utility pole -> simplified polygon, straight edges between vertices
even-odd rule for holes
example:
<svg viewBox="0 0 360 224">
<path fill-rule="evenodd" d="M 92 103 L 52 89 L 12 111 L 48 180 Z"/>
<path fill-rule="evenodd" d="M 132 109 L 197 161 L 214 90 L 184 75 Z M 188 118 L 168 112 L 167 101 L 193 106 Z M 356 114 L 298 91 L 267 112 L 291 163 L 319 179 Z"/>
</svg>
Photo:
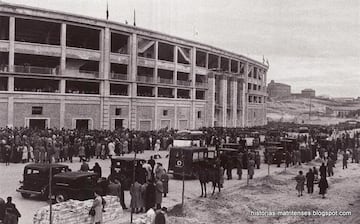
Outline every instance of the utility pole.
<svg viewBox="0 0 360 224">
<path fill-rule="evenodd" d="M 52 173 L 51 160 L 50 158 L 49 166 L 50 170 L 49 171 L 49 192 L 48 196 L 50 205 L 49 212 L 49 222 L 50 224 L 54 223 L 52 221 Z"/>
<path fill-rule="evenodd" d="M 184 194 L 185 192 L 184 193 L 185 189 L 185 168 L 184 163 L 185 161 L 184 150 L 182 150 L 182 209 L 184 205 Z"/>
<path fill-rule="evenodd" d="M 130 190 L 131 192 L 131 187 L 133 187 L 134 187 L 136 175 L 135 174 L 135 167 L 136 169 L 135 165 L 136 161 L 137 151 L 138 150 L 134 149 L 133 144 L 133 134 L 131 130 L 129 134 L 129 136 L 131 143 L 131 150 L 135 151 L 134 152 L 133 167 L 133 173 L 132 186 L 131 185 Z M 133 210 L 130 205 L 131 217 L 131 223 L 133 223 Z"/>
<path fill-rule="evenodd" d="M 312 108 L 311 96 L 309 96 L 309 124 L 311 121 L 311 106 Z"/>
</svg>

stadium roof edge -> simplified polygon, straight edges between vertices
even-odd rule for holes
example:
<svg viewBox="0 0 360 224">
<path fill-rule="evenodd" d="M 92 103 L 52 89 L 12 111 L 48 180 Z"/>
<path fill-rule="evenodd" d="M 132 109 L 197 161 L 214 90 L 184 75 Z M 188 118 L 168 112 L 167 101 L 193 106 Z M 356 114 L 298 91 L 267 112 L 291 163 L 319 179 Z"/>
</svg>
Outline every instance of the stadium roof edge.
<svg viewBox="0 0 360 224">
<path fill-rule="evenodd" d="M 19 8 L 37 11 L 42 12 L 46 12 L 55 13 L 59 15 L 70 16 L 72 16 L 84 19 L 98 21 L 104 23 L 104 27 L 106 27 L 106 24 L 110 24 L 115 25 L 122 26 L 126 27 L 130 29 L 143 31 L 165 36 L 183 41 L 194 44 L 220 51 L 224 52 L 231 55 L 235 55 L 241 58 L 243 58 L 252 63 L 262 67 L 268 70 L 269 66 L 262 63 L 253 59 L 240 54 L 236 53 L 216 47 L 206 44 L 191 40 L 184 38 L 171 35 L 159 32 L 160 31 L 155 31 L 144 28 L 137 27 L 125 24 L 118 22 L 110 21 L 103 19 L 87 16 L 60 11 L 41 8 L 30 6 L 19 4 L 8 3 L 0 0 L 0 7 Z"/>
</svg>

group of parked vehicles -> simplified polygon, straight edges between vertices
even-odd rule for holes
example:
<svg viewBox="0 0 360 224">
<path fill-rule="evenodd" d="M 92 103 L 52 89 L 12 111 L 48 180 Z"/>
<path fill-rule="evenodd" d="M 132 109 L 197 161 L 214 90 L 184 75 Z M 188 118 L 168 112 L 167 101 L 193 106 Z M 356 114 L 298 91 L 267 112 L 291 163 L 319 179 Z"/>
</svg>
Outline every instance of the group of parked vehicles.
<svg viewBox="0 0 360 224">
<path fill-rule="evenodd" d="M 105 193 L 108 182 L 105 178 L 98 177 L 98 174 L 91 172 L 84 172 L 78 171 L 74 172 L 66 165 L 56 163 L 54 164 L 45 164 L 36 163 L 32 164 L 29 164 L 24 167 L 23 180 L 21 181 L 22 185 L 16 190 L 25 198 L 29 198 L 32 196 L 37 196 L 44 199 L 49 199 L 49 192 L 51 189 L 51 199 L 58 203 L 70 199 L 85 200 L 94 198 L 94 192 L 99 191 Z M 120 157 L 111 158 L 111 174 L 116 179 L 120 180 L 126 190 L 130 189 L 133 178 L 133 172 L 136 166 L 145 163 L 146 161 L 142 159 L 135 159 Z"/>
<path fill-rule="evenodd" d="M 218 158 L 222 158 L 226 157 L 232 164 L 236 164 L 241 158 L 243 170 L 247 168 L 249 153 L 259 149 L 260 144 L 263 144 L 265 148 L 264 157 L 265 163 L 278 163 L 279 157 L 284 162 L 287 150 L 294 150 L 298 145 L 297 139 L 289 137 L 285 138 L 282 135 L 279 141 L 280 132 L 270 131 L 266 136 L 270 136 L 271 140 L 266 140 L 264 136 L 256 132 L 249 134 L 237 143 L 228 143 L 214 149 L 210 149 L 202 146 L 202 134 L 198 131 L 194 132 L 188 131 L 179 133 L 178 138 L 174 140 L 174 147 L 170 148 L 168 172 L 173 174 L 174 178 L 191 177 L 196 177 L 201 163 L 205 161 L 214 164 Z M 45 199 L 49 198 L 50 184 L 51 186 L 51 198 L 57 202 L 61 202 L 70 199 L 84 200 L 93 198 L 96 190 L 103 189 L 106 184 L 104 179 L 100 177 L 95 173 L 87 172 L 72 172 L 67 165 L 57 164 L 27 164 L 24 169 L 22 185 L 18 190 L 24 198 L 28 198 L 32 195 L 36 195 Z M 128 190 L 133 181 L 134 169 L 138 166 L 142 166 L 146 161 L 142 159 L 137 159 L 121 157 L 115 157 L 111 159 L 111 175 L 115 178 L 120 180 L 125 189 Z"/>
</svg>

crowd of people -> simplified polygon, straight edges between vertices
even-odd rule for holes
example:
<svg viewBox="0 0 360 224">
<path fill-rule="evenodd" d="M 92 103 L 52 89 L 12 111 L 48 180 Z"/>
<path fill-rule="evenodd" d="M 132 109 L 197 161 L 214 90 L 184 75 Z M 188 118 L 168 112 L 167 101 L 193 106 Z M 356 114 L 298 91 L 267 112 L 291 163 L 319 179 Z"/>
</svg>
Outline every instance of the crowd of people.
<svg viewBox="0 0 360 224">
<path fill-rule="evenodd" d="M 56 129 L 36 130 L 25 128 L 17 128 L 11 129 L 5 128 L 0 130 L 0 161 L 6 164 L 31 162 L 40 163 L 74 161 L 76 156 L 81 163 L 80 170 L 85 172 L 92 171 L 102 176 L 101 166 L 96 162 L 94 167 L 90 168 L 88 163 L 92 158 L 99 159 L 110 159 L 114 156 L 120 156 L 135 151 L 142 154 L 145 150 L 153 150 L 156 156 L 160 150 L 167 150 L 172 146 L 176 131 L 169 129 L 147 132 L 141 131 L 119 130 L 114 131 L 102 130 L 60 130 Z M 342 154 L 343 169 L 346 169 L 349 158 L 354 162 L 359 163 L 359 133 L 350 133 L 346 132 L 326 140 L 324 145 L 321 136 L 317 131 L 308 135 L 298 136 L 296 147 L 285 150 L 285 166 L 297 166 L 317 158 L 323 162 L 319 170 L 315 166 L 305 174 L 301 170 L 295 178 L 297 184 L 298 196 L 301 197 L 306 186 L 309 194 L 314 193 L 314 184 L 318 184 L 321 194 L 324 198 L 328 187 L 327 177 L 334 176 L 334 167 L 340 153 Z M 153 223 L 158 214 L 164 215 L 166 208 L 162 207 L 163 197 L 167 197 L 169 176 L 161 163 L 156 163 L 155 158 L 151 157 L 148 161 L 135 169 L 135 180 L 130 189 L 131 200 L 130 207 L 133 213 L 144 213 L 153 221 L 145 223 Z M 228 180 L 232 179 L 232 170 L 236 168 L 238 179 L 242 179 L 243 169 L 247 169 L 249 180 L 254 177 L 256 169 L 260 169 L 261 159 L 259 151 L 254 148 L 248 151 L 239 153 L 235 160 L 230 156 L 223 155 L 218 162 L 220 177 L 219 185 L 223 185 L 225 173 Z M 240 143 L 244 136 L 237 129 L 213 128 L 207 128 L 202 130 L 205 136 L 199 145 L 221 148 L 228 143 Z M 108 182 L 106 194 L 117 196 L 123 209 L 127 209 L 124 198 L 124 190 L 121 181 L 110 175 L 106 178 Z M 3 217 L 11 217 L 3 220 L 14 218 L 19 219 L 20 213 L 12 203 L 10 198 L 8 208 L 3 211 Z M 281 166 L 283 154 L 276 152 L 275 157 L 278 166 Z M 282 136 L 266 136 L 266 141 L 278 141 Z M 264 156 L 270 164 L 274 159 L 265 153 Z M 327 135 L 333 136 L 334 130 L 327 130 Z M 93 207 L 99 207 L 99 200 L 95 200 Z M 96 196 L 100 197 L 103 193 L 98 192 Z"/>
<path fill-rule="evenodd" d="M 167 149 L 171 145 L 173 140 L 174 130 L 165 130 L 146 132 L 142 131 L 118 130 L 114 131 L 104 130 L 66 130 L 60 129 L 32 130 L 28 128 L 17 128 L 11 129 L 3 127 L 0 131 L 0 160 L 8 165 L 11 163 L 30 162 L 40 163 L 51 162 L 63 162 L 68 161 L 73 162 L 73 157 L 78 157 L 80 162 L 84 160 L 89 162 L 91 158 L 102 159 L 106 159 L 116 155 L 118 156 L 126 154 L 135 150 L 139 153 L 143 153 L 145 149 L 158 151 Z"/>
</svg>

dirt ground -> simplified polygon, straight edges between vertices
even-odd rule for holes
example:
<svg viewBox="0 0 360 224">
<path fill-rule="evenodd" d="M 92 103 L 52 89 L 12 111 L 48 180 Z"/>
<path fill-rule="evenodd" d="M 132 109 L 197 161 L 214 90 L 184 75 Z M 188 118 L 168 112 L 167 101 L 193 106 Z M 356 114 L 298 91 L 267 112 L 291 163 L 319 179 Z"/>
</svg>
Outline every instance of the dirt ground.
<svg viewBox="0 0 360 224">
<path fill-rule="evenodd" d="M 329 224 L 346 223 L 360 223 L 360 190 L 359 186 L 360 176 L 360 164 L 349 163 L 348 169 L 342 170 L 341 155 L 334 170 L 335 176 L 328 178 L 329 186 L 328 193 L 325 200 L 318 194 L 319 188 L 315 185 L 313 196 L 305 193 L 303 197 L 297 197 L 294 178 L 300 169 L 306 172 L 310 167 L 322 165 L 320 161 L 315 162 L 285 169 L 283 164 L 279 169 L 274 164 L 270 168 L 270 176 L 268 176 L 268 166 L 263 163 L 260 170 L 255 170 L 255 177 L 247 185 L 246 170 L 243 170 L 243 180 L 237 180 L 235 170 L 233 170 L 233 180 L 225 180 L 224 187 L 220 193 L 216 192 L 212 197 L 211 192 L 211 183 L 208 184 L 208 198 L 200 198 L 201 191 L 198 180 L 185 180 L 185 205 L 183 213 L 179 207 L 181 202 L 182 180 L 170 179 L 168 197 L 163 199 L 163 206 L 169 207 L 168 223 L 191 224 L 200 223 L 229 224 L 234 223 L 278 224 L 287 223 L 291 224 L 310 223 L 325 223 Z M 41 207 L 48 206 L 46 202 L 36 198 L 24 199 L 16 191 L 22 176 L 24 164 L 12 164 L 6 167 L 4 164 L 0 164 L 1 169 L 0 176 L 0 197 L 5 198 L 11 195 L 22 215 L 19 224 L 31 224 L 34 213 Z M 103 176 L 107 176 L 110 171 L 110 160 L 92 160 L 89 165 L 93 166 L 98 161 L 103 170 Z M 309 212 L 311 216 L 271 214 L 273 213 L 286 212 Z M 118 223 L 130 223 L 130 214 L 128 210 L 123 212 L 123 217 Z M 333 212 L 339 214 L 326 217 L 312 214 L 314 211 Z M 164 157 L 168 152 L 161 152 L 163 158 L 156 160 L 162 162 L 167 169 L 168 159 Z M 75 163 L 67 163 L 74 170 L 81 168 L 77 158 Z M 146 152 L 142 154 L 137 157 L 148 159 L 153 152 Z M 129 207 L 130 198 L 129 191 L 125 192 L 126 203 Z M 350 211 L 351 216 L 340 216 L 339 212 Z M 144 215 L 142 214 L 135 214 L 134 220 Z M 129 153 L 128 158 L 134 155 Z"/>
</svg>

